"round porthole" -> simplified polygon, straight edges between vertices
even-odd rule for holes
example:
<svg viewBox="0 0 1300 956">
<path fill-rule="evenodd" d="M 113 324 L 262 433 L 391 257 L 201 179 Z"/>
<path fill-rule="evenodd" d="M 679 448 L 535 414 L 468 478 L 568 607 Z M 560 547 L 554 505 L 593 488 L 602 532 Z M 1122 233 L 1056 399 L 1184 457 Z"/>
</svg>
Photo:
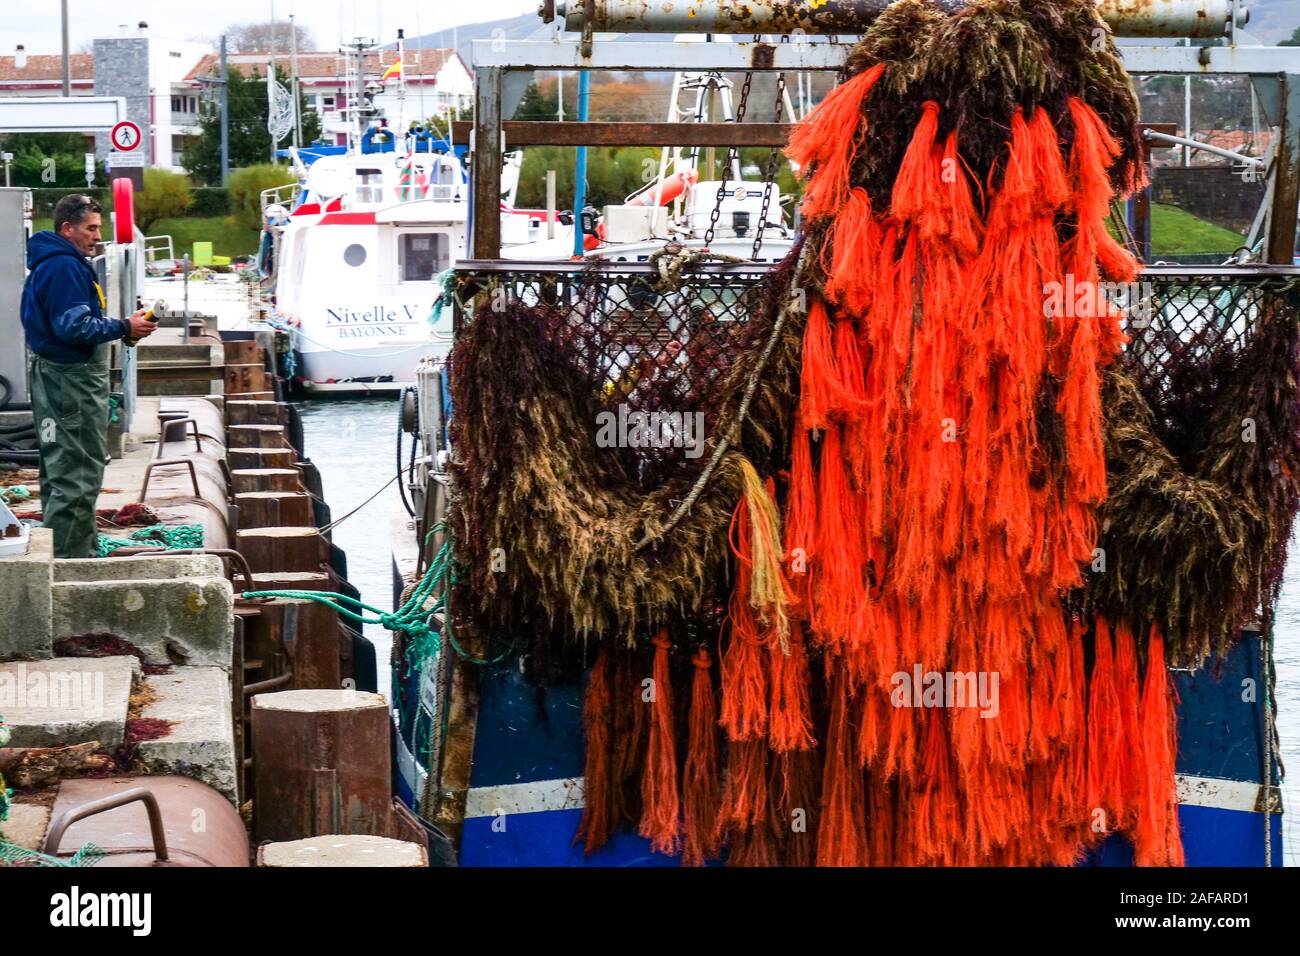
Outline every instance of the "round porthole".
<svg viewBox="0 0 1300 956">
<path fill-rule="evenodd" d="M 353 267 L 361 266 L 365 261 L 368 253 L 362 244 L 353 243 L 346 248 L 344 252 L 344 259 L 346 264 Z"/>
</svg>

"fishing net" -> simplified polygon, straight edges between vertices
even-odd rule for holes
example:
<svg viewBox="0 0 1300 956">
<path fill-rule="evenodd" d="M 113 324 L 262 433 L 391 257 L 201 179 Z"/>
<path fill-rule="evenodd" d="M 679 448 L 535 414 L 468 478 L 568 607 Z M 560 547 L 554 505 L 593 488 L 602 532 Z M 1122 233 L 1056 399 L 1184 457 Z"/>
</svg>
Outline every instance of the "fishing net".
<svg viewBox="0 0 1300 956">
<path fill-rule="evenodd" d="M 452 418 L 456 495 L 450 514 L 464 575 L 458 608 L 470 633 L 527 636 L 534 658 L 553 658 L 593 640 L 615 639 L 632 645 L 661 624 L 682 625 L 704 634 L 721 623 L 727 592 L 727 526 L 742 486 L 746 454 L 766 468 L 783 459 L 793 402 L 797 328 L 788 322 L 777 329 L 792 265 L 738 293 L 716 273 L 694 277 L 688 293 L 681 289 L 681 260 L 662 276 L 616 277 L 592 270 L 561 282 L 499 284 L 479 292 L 479 306 L 451 355 L 453 406 L 463 411 Z M 708 469 L 709 474 L 685 515 L 669 528 L 668 522 Z M 735 428 L 739 404 L 753 385 L 743 430 Z M 720 435 L 733 437 L 717 460 Z"/>
<path fill-rule="evenodd" d="M 1251 615 L 1271 612 L 1296 504 L 1295 296 L 1276 288 L 1241 314 L 1204 323 L 1132 325 L 1108 288 L 1140 289 L 1138 262 L 1107 230 L 1112 203 L 1144 184 L 1135 99 L 1106 27 L 1086 0 L 979 0 L 951 15 L 922 0 L 901 0 L 880 16 L 849 57 L 846 78 L 793 135 L 788 151 L 804 179 L 805 242 L 746 295 L 708 301 L 707 269 L 667 252 L 650 273 L 610 284 L 608 268 L 536 284 L 507 279 L 479 293 L 452 355 L 454 493 L 450 516 L 463 573 L 454 604 L 462 630 L 513 645 L 541 678 L 590 666 L 584 705 L 587 751 L 581 840 L 591 852 L 625 826 L 693 865 L 724 854 L 731 865 L 1073 864 L 1111 832 L 1127 837 L 1140 864 L 1181 864 L 1175 781 L 1174 703 L 1166 666 L 1224 651 Z M 622 424 L 658 411 L 702 415 L 704 447 L 644 440 Z"/>
<path fill-rule="evenodd" d="M 109 557 L 120 548 L 148 546 L 160 546 L 170 550 L 203 548 L 203 529 L 201 525 L 193 524 L 169 525 L 158 524 L 137 529 L 128 533 L 127 538 L 117 538 L 101 533 L 97 537 L 97 557 Z"/>
</svg>

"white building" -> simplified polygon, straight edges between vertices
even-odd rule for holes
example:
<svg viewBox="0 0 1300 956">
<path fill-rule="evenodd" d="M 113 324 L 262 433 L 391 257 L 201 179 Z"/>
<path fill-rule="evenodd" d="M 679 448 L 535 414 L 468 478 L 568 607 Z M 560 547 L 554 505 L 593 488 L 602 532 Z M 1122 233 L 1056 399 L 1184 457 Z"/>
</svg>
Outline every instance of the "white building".
<svg viewBox="0 0 1300 956">
<path fill-rule="evenodd" d="M 470 106 L 473 98 L 473 77 L 456 50 L 443 48 L 409 49 L 405 51 L 405 101 L 401 111 L 406 122 L 422 121 L 431 117 L 443 118 L 460 108 Z M 348 123 L 340 110 L 345 104 L 347 59 L 342 53 L 304 52 L 297 55 L 297 75 L 307 106 L 320 114 L 323 138 L 334 144 L 345 144 Z M 228 53 L 227 67 L 246 76 L 265 77 L 270 55 L 266 52 Z M 383 84 L 383 91 L 374 97 L 373 103 L 395 128 L 399 123 L 398 80 L 393 76 Z M 396 51 L 384 50 L 366 56 L 363 66 L 366 79 L 377 81 L 398 58 Z M 200 77 L 215 75 L 219 70 L 219 54 L 207 54 L 188 74 L 187 79 L 197 91 Z M 276 58 L 277 68 L 289 72 L 291 58 L 281 53 Z"/>
<path fill-rule="evenodd" d="M 71 54 L 71 94 L 124 96 L 128 115 L 147 135 L 147 164 L 183 173 L 180 159 L 189 138 L 198 134 L 203 84 L 200 79 L 218 75 L 220 57 L 208 44 L 165 39 L 151 34 L 143 23 L 131 32 L 93 40 L 93 54 Z M 407 123 L 435 117 L 443 118 L 472 103 L 474 81 L 468 68 L 454 49 L 407 49 L 405 53 L 405 97 L 401 116 Z M 340 112 L 345 96 L 346 58 L 339 52 L 303 52 L 297 56 L 297 73 L 307 106 L 321 114 L 323 138 L 332 143 L 345 143 L 348 125 Z M 62 88 L 62 56 L 55 54 L 28 54 L 20 48 L 15 54 L 0 56 L 0 96 L 58 96 Z M 249 76 L 266 76 L 268 52 L 228 53 L 228 68 Z M 398 125 L 398 80 L 390 78 L 373 101 L 392 126 Z M 396 51 L 384 50 L 367 56 L 364 67 L 367 80 L 377 81 L 397 59 Z M 102 159 L 109 147 L 103 133 L 97 138 L 97 151 Z M 289 73 L 289 57 L 280 52 L 276 64 Z"/>
</svg>

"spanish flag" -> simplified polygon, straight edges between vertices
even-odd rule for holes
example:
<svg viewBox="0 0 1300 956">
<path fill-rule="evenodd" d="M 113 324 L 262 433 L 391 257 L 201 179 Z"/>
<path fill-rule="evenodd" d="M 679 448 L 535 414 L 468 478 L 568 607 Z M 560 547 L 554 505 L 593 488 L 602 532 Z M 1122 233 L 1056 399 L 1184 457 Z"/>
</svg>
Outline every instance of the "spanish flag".
<svg viewBox="0 0 1300 956">
<path fill-rule="evenodd" d="M 394 77 L 401 77 L 403 69 L 403 65 L 400 58 L 389 66 L 381 77 L 381 82 L 385 82 Z"/>
</svg>

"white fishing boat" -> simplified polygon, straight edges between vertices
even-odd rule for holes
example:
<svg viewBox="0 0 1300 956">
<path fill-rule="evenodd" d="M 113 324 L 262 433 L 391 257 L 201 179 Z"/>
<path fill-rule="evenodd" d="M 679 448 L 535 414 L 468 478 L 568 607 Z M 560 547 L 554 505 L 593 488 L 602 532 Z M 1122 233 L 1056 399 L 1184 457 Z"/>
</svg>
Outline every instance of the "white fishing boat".
<svg viewBox="0 0 1300 956">
<path fill-rule="evenodd" d="M 451 309 L 436 309 L 456 263 L 469 257 L 470 190 L 461 152 L 446 139 L 422 128 L 400 136 L 373 123 L 359 66 L 366 46 L 355 44 L 349 110 L 355 123 L 347 148 L 292 151 L 301 182 L 264 193 L 263 271 L 274 279 L 269 322 L 291 332 L 299 380 L 309 392 L 391 390 L 414 381 L 415 366 L 424 358 L 443 358 L 451 346 Z M 504 258 L 566 260 L 575 255 L 575 229 L 582 229 L 582 254 L 622 261 L 643 261 L 669 242 L 732 257 L 779 261 L 793 244 L 793 227 L 771 167 L 761 179 L 743 170 L 735 150 L 722 165 L 724 179 L 699 182 L 704 153 L 679 147 L 664 150 L 653 181 L 621 203 L 584 209 L 578 218 L 554 210 L 516 208 L 522 153 L 506 154 L 502 170 L 501 233 Z M 669 122 L 708 122 L 712 100 L 720 100 L 722 118 L 733 121 L 730 81 L 718 73 L 680 74 L 675 78 Z M 787 95 L 783 107 L 796 119 Z"/>
</svg>

